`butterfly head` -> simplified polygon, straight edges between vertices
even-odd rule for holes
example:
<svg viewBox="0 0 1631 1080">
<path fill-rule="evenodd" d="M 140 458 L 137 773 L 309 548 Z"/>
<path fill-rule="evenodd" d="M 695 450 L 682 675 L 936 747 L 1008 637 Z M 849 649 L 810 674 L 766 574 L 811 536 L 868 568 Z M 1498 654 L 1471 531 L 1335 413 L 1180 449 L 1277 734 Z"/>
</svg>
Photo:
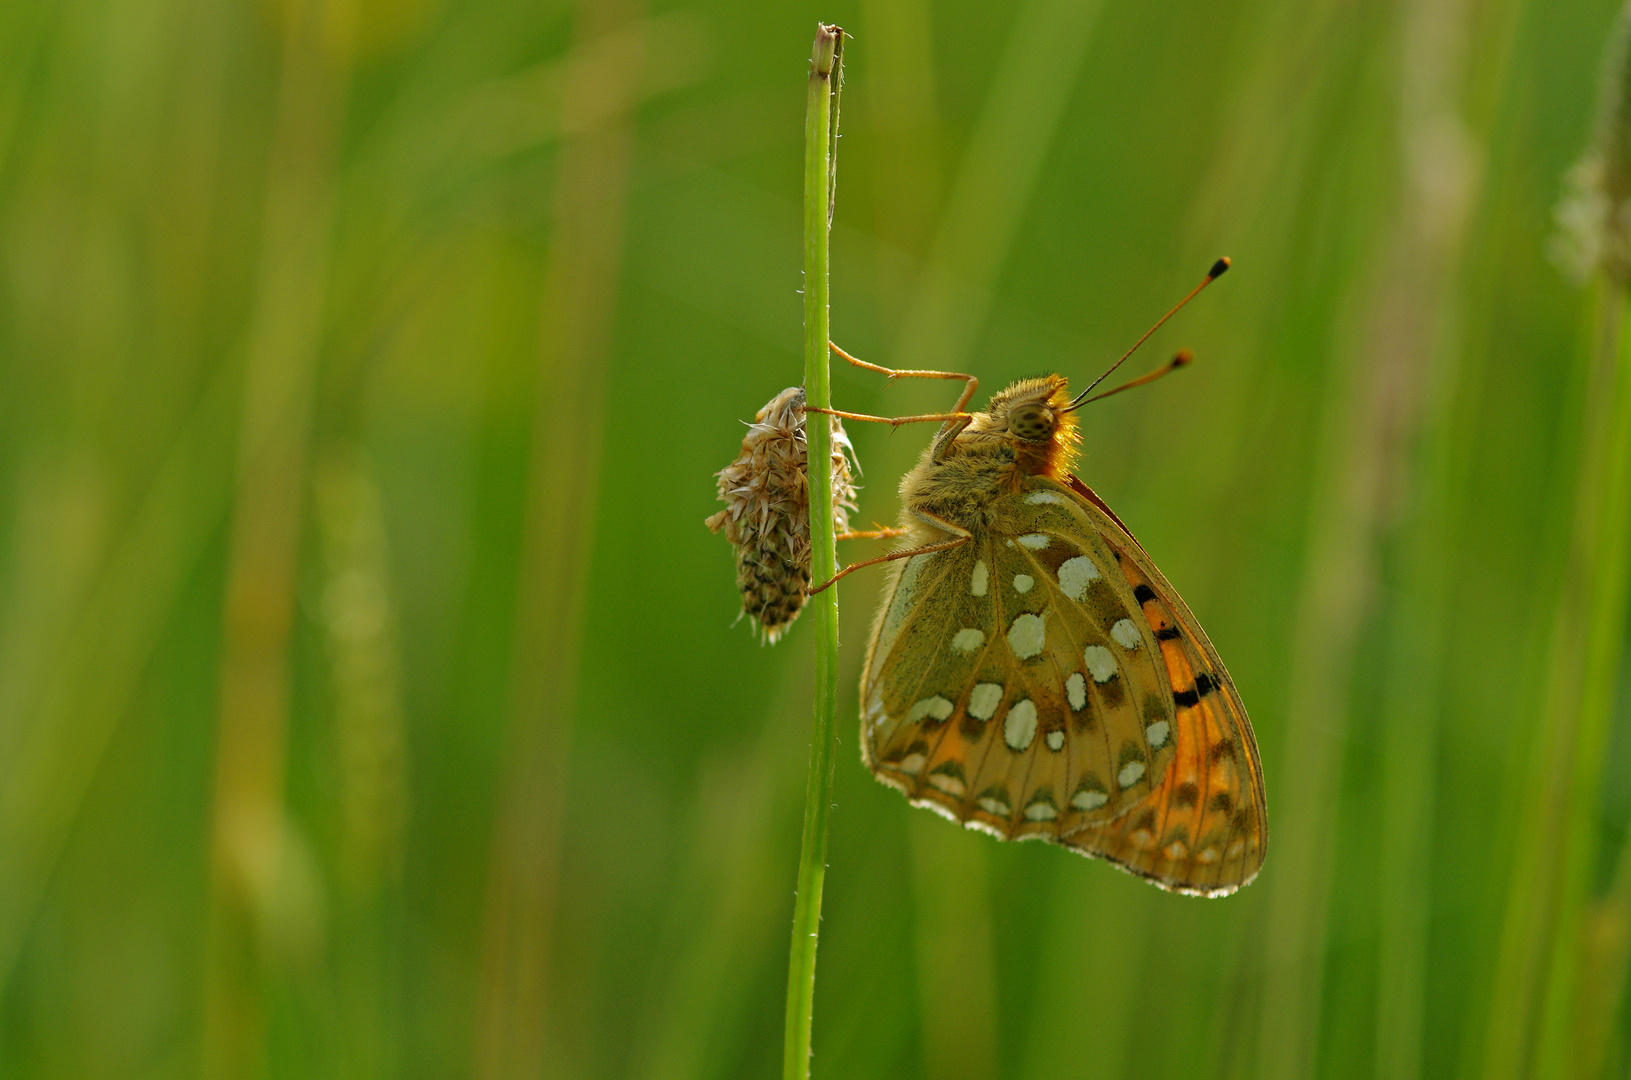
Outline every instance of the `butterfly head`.
<svg viewBox="0 0 1631 1080">
<path fill-rule="evenodd" d="M 994 395 L 985 413 L 977 414 L 970 431 L 977 436 L 1002 438 L 1014 448 L 1017 459 L 1026 472 L 1061 478 L 1069 471 L 1074 461 L 1078 436 L 1074 414 L 1070 410 L 1065 377 L 1051 375 L 1043 378 L 1022 380 Z"/>
</svg>

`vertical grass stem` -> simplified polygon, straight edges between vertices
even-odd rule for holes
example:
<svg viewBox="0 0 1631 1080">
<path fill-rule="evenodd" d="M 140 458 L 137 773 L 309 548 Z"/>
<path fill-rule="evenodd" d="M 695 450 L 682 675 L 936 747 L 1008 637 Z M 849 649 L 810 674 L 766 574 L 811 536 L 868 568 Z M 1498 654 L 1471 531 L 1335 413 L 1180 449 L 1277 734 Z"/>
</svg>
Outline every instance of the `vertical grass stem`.
<svg viewBox="0 0 1631 1080">
<path fill-rule="evenodd" d="M 1622 965 L 1610 956 L 1592 956 L 1589 929 L 1600 843 L 1600 799 L 1631 576 L 1631 328 L 1627 310 L 1631 263 L 1626 207 L 1631 205 L 1631 7 L 1627 3 L 1608 46 L 1594 145 L 1569 177 L 1570 192 L 1560 212 L 1564 254 L 1574 254 L 1577 269 L 1592 282 L 1588 301 L 1592 346 L 1585 358 L 1585 393 L 1579 404 L 1579 437 L 1572 520 L 1555 617 L 1531 808 L 1519 838 L 1488 1026 L 1485 1077 L 1583 1075 L 1604 1049 L 1590 1036 L 1603 1002 L 1618 997 L 1619 987 L 1597 983 Z"/>
<path fill-rule="evenodd" d="M 790 954 L 784 1050 L 784 1080 L 808 1077 L 816 956 L 833 779 L 837 682 L 838 612 L 836 587 L 810 598 L 810 619 L 815 639 L 815 688 L 810 760 Z M 828 242 L 835 187 L 835 153 L 843 36 L 842 28 L 819 23 L 814 43 L 807 98 L 804 203 L 805 390 L 809 406 L 831 408 L 828 362 Z M 812 580 L 827 581 L 836 573 L 835 533 L 833 525 L 830 429 L 826 422 L 807 424 Z"/>
</svg>

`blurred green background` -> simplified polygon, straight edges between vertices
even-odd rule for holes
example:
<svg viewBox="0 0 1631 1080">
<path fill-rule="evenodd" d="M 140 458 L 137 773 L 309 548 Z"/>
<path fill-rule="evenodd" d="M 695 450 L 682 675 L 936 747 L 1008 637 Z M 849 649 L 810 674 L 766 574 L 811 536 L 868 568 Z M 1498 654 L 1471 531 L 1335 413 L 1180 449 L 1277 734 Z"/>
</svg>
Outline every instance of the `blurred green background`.
<svg viewBox="0 0 1631 1080">
<path fill-rule="evenodd" d="M 805 70 L 817 18 L 848 28 L 832 288 L 835 340 L 874 363 L 976 371 L 989 391 L 1022 374 L 1093 376 L 1224 253 L 1236 268 L 1152 341 L 1136 372 L 1187 345 L 1199 361 L 1182 375 L 1088 411 L 1082 474 L 1125 519 L 1203 621 L 1252 712 L 1268 784 L 1272 842 L 1259 881 L 1226 901 L 1177 897 L 1063 851 L 966 835 L 873 782 L 858 760 L 852 691 L 880 574 L 843 584 L 844 707 L 815 1018 L 818 1077 L 1490 1077 L 1626 1075 L 1631 719 L 1624 647 L 1626 371 L 1614 372 L 1616 285 L 1573 283 L 1552 250 L 1564 174 L 1588 144 L 1612 0 L 1016 0 L 834 0 L 828 5 L 622 0 L 25 0 L 0 6 L 0 1074 L 9 1077 L 762 1077 L 776 1074 L 810 711 L 808 627 L 768 650 L 737 624 L 730 550 L 701 526 L 747 417 L 801 373 L 800 190 Z M 865 472 L 859 523 L 894 520 L 896 479 L 929 436 L 850 426 Z M 839 407 L 898 414 L 946 407 L 947 390 L 835 370 Z"/>
</svg>

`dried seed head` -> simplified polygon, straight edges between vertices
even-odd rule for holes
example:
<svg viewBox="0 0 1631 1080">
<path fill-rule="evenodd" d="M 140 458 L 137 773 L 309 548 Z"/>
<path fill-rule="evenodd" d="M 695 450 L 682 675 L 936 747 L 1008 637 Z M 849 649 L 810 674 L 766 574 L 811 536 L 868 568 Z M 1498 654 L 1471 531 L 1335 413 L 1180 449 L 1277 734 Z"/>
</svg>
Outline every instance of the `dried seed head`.
<svg viewBox="0 0 1631 1080">
<path fill-rule="evenodd" d="M 809 593 L 811 561 L 804 389 L 795 386 L 781 392 L 756 414 L 737 459 L 718 473 L 718 494 L 727 507 L 705 520 L 711 531 L 723 533 L 736 549 L 737 585 L 742 596 L 743 612 L 756 620 L 767 641 L 774 643 L 797 616 Z M 855 487 L 851 470 L 853 450 L 838 418 L 830 417 L 832 437 L 832 466 L 835 531 L 848 531 L 847 510 L 855 509 Z"/>
</svg>

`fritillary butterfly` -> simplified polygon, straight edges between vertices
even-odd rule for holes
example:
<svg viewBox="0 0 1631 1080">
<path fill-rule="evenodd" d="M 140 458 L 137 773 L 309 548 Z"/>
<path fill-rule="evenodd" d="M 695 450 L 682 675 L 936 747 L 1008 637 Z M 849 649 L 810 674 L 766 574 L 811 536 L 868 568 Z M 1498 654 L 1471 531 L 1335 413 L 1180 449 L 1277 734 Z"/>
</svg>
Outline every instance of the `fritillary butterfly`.
<svg viewBox="0 0 1631 1080">
<path fill-rule="evenodd" d="M 1043 839 L 1113 863 L 1168 890 L 1204 896 L 1225 896 L 1254 879 L 1266 851 L 1266 803 L 1257 746 L 1244 707 L 1220 658 L 1191 612 L 1125 525 L 1073 472 L 1077 438 L 1075 416 L 1087 392 L 1070 399 L 1062 376 L 1020 381 L 995 395 L 984 412 L 963 412 L 978 383 L 972 376 L 935 372 L 888 372 L 967 380 L 953 413 L 889 420 L 942 419 L 943 428 L 901 484 L 904 547 L 882 558 L 893 564 L 873 631 L 861 683 L 862 756 L 875 775 L 918 805 L 1005 840 Z M 1222 259 L 1195 292 L 1228 268 Z"/>
</svg>

